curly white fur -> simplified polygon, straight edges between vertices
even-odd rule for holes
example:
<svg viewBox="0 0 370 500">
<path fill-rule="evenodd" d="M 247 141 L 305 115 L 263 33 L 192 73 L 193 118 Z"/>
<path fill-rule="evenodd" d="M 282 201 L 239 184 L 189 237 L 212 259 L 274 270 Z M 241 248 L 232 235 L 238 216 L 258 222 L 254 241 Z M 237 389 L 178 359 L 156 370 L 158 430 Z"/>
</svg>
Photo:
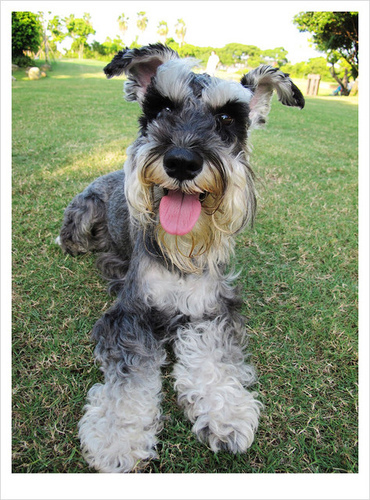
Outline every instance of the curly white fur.
<svg viewBox="0 0 370 500">
<path fill-rule="evenodd" d="M 239 345 L 235 343 L 235 337 L 231 335 L 232 326 L 219 318 L 213 321 L 207 321 L 179 329 L 177 339 L 175 343 L 175 351 L 178 361 L 174 367 L 175 387 L 178 392 L 178 400 L 190 421 L 194 423 L 193 432 L 203 441 L 208 441 L 210 448 L 216 452 L 221 449 L 227 449 L 233 453 L 244 452 L 251 446 L 258 426 L 258 418 L 262 404 L 254 398 L 255 393 L 248 392 L 245 387 L 251 385 L 255 380 L 254 368 L 250 365 L 245 364 L 243 351 Z"/>
<path fill-rule="evenodd" d="M 82 452 L 89 465 L 102 472 L 130 472 L 139 461 L 157 457 L 155 446 L 157 442 L 156 434 L 162 429 L 160 405 L 161 382 L 159 370 L 148 370 L 144 373 L 139 373 L 126 379 L 106 375 L 106 384 L 95 384 L 88 393 L 88 403 L 85 407 L 85 412 L 79 423 L 79 434 Z"/>
</svg>

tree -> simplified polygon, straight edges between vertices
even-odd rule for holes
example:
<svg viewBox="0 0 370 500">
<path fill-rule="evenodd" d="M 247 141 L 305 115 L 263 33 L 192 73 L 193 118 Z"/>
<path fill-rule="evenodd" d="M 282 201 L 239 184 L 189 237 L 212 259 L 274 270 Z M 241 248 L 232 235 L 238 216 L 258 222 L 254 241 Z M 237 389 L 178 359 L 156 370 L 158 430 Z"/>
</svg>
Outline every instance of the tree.
<svg viewBox="0 0 370 500">
<path fill-rule="evenodd" d="M 115 54 L 121 50 L 123 49 L 123 42 L 119 36 L 115 36 L 117 37 L 112 41 L 110 37 L 107 37 L 105 41 L 102 45 L 104 52 L 105 55 L 111 55 Z"/>
<path fill-rule="evenodd" d="M 331 75 L 326 58 L 322 57 L 318 57 L 314 58 L 310 58 L 306 64 L 307 68 L 307 74 L 320 74 L 322 79 L 326 79 L 326 80 L 330 81 L 330 77 Z"/>
<path fill-rule="evenodd" d="M 180 48 L 184 43 L 187 27 L 186 29 L 185 21 L 183 19 L 179 19 L 178 18 L 177 23 L 175 26 L 175 32 L 180 42 Z"/>
<path fill-rule="evenodd" d="M 348 95 L 348 78 L 340 79 L 336 72 L 334 65 L 342 58 L 349 64 L 352 76 L 355 80 L 358 75 L 358 12 L 302 12 L 294 17 L 293 21 L 301 32 L 308 32 L 313 34 L 312 41 L 314 45 L 318 50 L 327 54 L 327 59 L 331 66 L 331 73 L 333 77 L 341 86 L 343 94 Z"/>
<path fill-rule="evenodd" d="M 49 56 L 50 52 L 53 58 L 55 60 L 56 42 L 61 41 L 67 36 L 61 31 L 62 26 L 60 20 L 58 16 L 56 16 L 52 19 L 46 17 L 43 12 L 38 12 L 39 17 L 42 27 L 42 42 L 39 50 L 37 54 L 40 58 L 44 57 L 46 63 L 50 62 Z M 48 11 L 48 16 L 50 16 L 52 12 Z"/>
<path fill-rule="evenodd" d="M 26 66 L 32 64 L 32 59 L 25 52 L 33 53 L 37 52 L 42 42 L 42 25 L 36 14 L 29 12 L 12 12 L 12 62 L 21 66 Z"/>
<path fill-rule="evenodd" d="M 219 55 L 221 63 L 228 66 L 234 64 L 242 65 L 252 67 L 256 67 L 263 62 L 261 55 L 261 51 L 258 47 L 251 45 L 247 45 L 236 43 L 228 43 L 225 47 L 221 49 L 217 49 L 217 54 Z"/>
<path fill-rule="evenodd" d="M 47 33 L 47 21 L 44 16 L 43 12 L 39 11 L 38 13 L 38 17 L 41 24 L 42 30 L 42 41 L 40 45 L 40 47 L 37 53 L 37 56 L 43 55 L 45 59 L 45 62 L 48 63 L 49 61 L 49 55 L 50 47 L 48 38 Z M 49 10 L 49 16 L 51 12 Z"/>
<path fill-rule="evenodd" d="M 146 12 L 142 11 L 137 13 L 138 16 L 137 25 L 138 28 L 141 33 L 142 34 L 143 34 L 147 27 L 148 22 L 148 18 L 146 16 Z"/>
<path fill-rule="evenodd" d="M 79 58 L 83 58 L 83 50 L 86 43 L 87 39 L 90 34 L 95 34 L 95 31 L 92 26 L 91 22 L 91 18 L 90 14 L 85 13 L 83 18 L 77 18 L 72 14 L 64 20 L 68 34 L 73 40 L 71 48 L 79 53 Z"/>
<path fill-rule="evenodd" d="M 319 74 L 323 80 L 330 81 L 331 77 L 327 60 L 325 57 L 310 58 L 307 62 L 301 62 L 294 64 L 287 63 L 280 67 L 281 71 L 289 74 L 293 78 L 306 78 L 310 74 Z"/>
<path fill-rule="evenodd" d="M 118 20 L 119 29 L 122 33 L 123 39 L 128 29 L 128 22 L 129 18 L 124 15 L 126 14 L 122 13 L 123 14 L 119 16 L 117 22 Z"/>
<path fill-rule="evenodd" d="M 63 24 L 59 16 L 55 16 L 52 18 L 50 18 L 51 12 L 49 11 L 46 16 L 43 12 L 38 11 L 38 15 L 42 26 L 42 42 L 39 50 L 37 54 L 40 58 L 44 58 L 46 63 L 50 62 L 49 58 L 50 54 L 53 59 L 55 59 L 55 54 L 57 51 L 57 43 L 62 42 L 65 38 L 69 34 L 63 31 Z"/>
<path fill-rule="evenodd" d="M 106 47 L 105 45 L 98 42 L 99 41 L 94 40 L 92 43 L 90 48 L 93 54 L 93 57 L 97 58 L 96 54 L 98 54 L 100 56 L 105 56 L 106 54 Z"/>
<path fill-rule="evenodd" d="M 160 21 L 157 28 L 157 32 L 160 38 L 160 40 L 164 45 L 166 42 L 169 30 L 167 22 L 163 21 Z"/>
<path fill-rule="evenodd" d="M 262 52 L 262 56 L 268 64 L 272 64 L 278 66 L 279 68 L 288 62 L 287 57 L 288 52 L 282 47 L 277 47 L 279 48 L 265 50 Z"/>
<path fill-rule="evenodd" d="M 56 49 L 56 44 L 61 42 L 66 38 L 67 34 L 67 33 L 63 32 L 63 25 L 62 20 L 58 17 L 60 16 L 54 16 L 53 18 L 49 20 L 47 28 L 50 33 L 50 46 L 55 53 Z"/>
</svg>

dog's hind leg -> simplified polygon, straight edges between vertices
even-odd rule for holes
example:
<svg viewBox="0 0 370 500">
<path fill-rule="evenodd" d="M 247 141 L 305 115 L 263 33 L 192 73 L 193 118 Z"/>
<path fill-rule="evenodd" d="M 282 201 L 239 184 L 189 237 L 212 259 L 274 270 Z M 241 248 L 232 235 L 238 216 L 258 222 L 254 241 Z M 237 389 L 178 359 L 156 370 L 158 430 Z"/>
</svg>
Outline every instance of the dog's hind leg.
<svg viewBox="0 0 370 500">
<path fill-rule="evenodd" d="M 140 462 L 156 457 L 155 446 L 157 442 L 156 436 L 162 427 L 160 403 L 161 397 L 161 376 L 160 367 L 165 361 L 165 352 L 152 335 L 149 323 L 144 317 L 126 308 L 120 299 L 96 324 L 93 331 L 93 337 L 98 341 L 95 353 L 97 361 L 101 364 L 105 377 L 104 384 L 96 384 L 89 391 L 84 414 L 79 424 L 79 435 L 83 454 L 88 464 L 101 472 L 129 472 Z"/>
<path fill-rule="evenodd" d="M 120 220 L 122 227 L 124 227 L 127 216 L 126 202 L 122 194 L 124 189 L 124 173 L 122 169 L 105 175 L 98 178 L 93 182 L 81 193 L 76 196 L 67 207 L 64 214 L 64 222 L 59 237 L 55 240 L 65 251 L 73 256 L 90 251 L 106 252 L 112 250 L 112 239 L 109 229 L 109 206 L 111 198 L 118 197 L 120 204 L 120 211 L 117 216 Z"/>
<path fill-rule="evenodd" d="M 105 208 L 105 204 L 97 195 L 91 194 L 87 195 L 83 192 L 76 196 L 69 205 L 65 211 L 64 216 L 64 221 L 59 236 L 56 241 L 62 248 L 66 252 L 74 256 L 94 250 L 104 251 L 109 249 L 111 240 L 107 229 Z"/>
</svg>

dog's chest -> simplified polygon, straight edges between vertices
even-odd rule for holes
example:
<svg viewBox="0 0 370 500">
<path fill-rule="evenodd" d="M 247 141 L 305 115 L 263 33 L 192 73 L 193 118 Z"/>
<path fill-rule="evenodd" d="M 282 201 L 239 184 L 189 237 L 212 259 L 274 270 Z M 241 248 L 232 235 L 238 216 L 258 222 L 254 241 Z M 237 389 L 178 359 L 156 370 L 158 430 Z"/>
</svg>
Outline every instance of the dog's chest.
<svg viewBox="0 0 370 500">
<path fill-rule="evenodd" d="M 222 283 L 208 274 L 200 275 L 188 275 L 181 279 L 177 274 L 173 274 L 159 265 L 152 265 L 141 268 L 141 288 L 143 291 L 143 299 L 146 304 L 159 310 L 163 313 L 171 317 L 179 313 L 188 316 L 192 319 L 197 319 L 209 315 L 217 314 L 220 304 Z"/>
</svg>

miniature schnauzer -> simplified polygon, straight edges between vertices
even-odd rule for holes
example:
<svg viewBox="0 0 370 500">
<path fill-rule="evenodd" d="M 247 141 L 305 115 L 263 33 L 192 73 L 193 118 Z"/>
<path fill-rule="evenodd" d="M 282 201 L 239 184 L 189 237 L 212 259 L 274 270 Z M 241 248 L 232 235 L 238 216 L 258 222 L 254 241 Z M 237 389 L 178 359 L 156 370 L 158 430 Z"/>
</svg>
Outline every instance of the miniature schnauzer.
<svg viewBox="0 0 370 500">
<path fill-rule="evenodd" d="M 234 247 L 234 236 L 254 219 L 256 204 L 253 174 L 249 164 L 248 134 L 250 130 L 265 123 L 274 89 L 281 104 L 303 108 L 304 97 L 288 76 L 274 67 L 263 65 L 244 75 L 240 82 L 226 81 L 193 71 L 195 60 L 181 60 L 176 52 L 160 44 L 118 52 L 104 70 L 108 78 L 126 73 L 125 88 L 127 101 L 138 101 L 142 109 L 138 138 L 128 149 L 124 169 L 99 178 L 73 199 L 65 212 L 64 223 L 57 241 L 65 251 L 74 256 L 89 251 L 99 251 L 98 265 L 110 282 L 109 288 L 117 295 L 115 303 L 95 324 L 91 337 L 96 341 L 95 356 L 105 376 L 104 383 L 92 387 L 78 428 L 83 454 L 90 466 L 102 472 L 129 472 L 141 462 L 156 457 L 157 436 L 163 425 L 161 413 L 161 368 L 166 362 L 166 344 L 172 346 L 175 359 L 173 373 L 178 402 L 193 425 L 192 431 L 214 451 L 245 452 L 252 444 L 257 427 L 261 404 L 248 389 L 255 381 L 254 368 L 246 362 L 246 332 L 233 285 L 234 275 L 229 266 Z"/>
</svg>

